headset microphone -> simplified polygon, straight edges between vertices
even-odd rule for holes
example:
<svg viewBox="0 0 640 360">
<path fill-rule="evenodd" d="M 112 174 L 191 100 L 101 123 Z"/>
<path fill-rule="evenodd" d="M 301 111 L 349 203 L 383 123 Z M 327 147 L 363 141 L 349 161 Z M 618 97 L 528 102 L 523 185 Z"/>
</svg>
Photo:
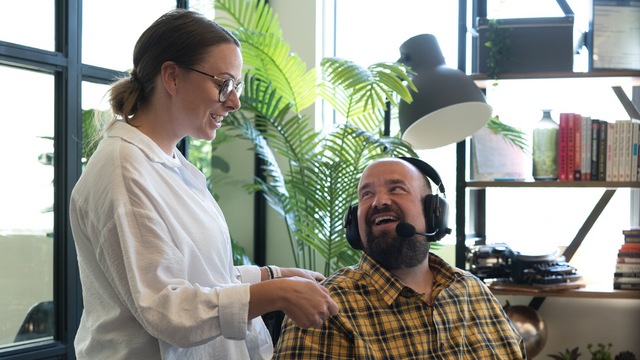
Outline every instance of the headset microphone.
<svg viewBox="0 0 640 360">
<path fill-rule="evenodd" d="M 436 234 L 437 230 L 431 233 L 425 233 L 417 232 L 414 226 L 408 223 L 404 222 L 399 222 L 396 227 L 396 232 L 400 237 L 407 238 L 411 237 L 416 234 L 422 235 L 425 236 L 432 236 Z"/>
</svg>

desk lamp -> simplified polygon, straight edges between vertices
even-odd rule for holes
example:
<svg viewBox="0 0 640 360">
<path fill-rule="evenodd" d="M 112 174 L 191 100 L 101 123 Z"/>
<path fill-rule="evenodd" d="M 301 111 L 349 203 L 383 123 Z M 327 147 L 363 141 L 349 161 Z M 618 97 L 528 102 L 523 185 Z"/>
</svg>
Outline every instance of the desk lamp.
<svg viewBox="0 0 640 360">
<path fill-rule="evenodd" d="M 483 93 L 468 76 L 459 70 L 447 67 L 436 37 L 430 34 L 421 34 L 413 37 L 404 42 L 400 48 L 401 57 L 398 61 L 411 69 L 415 73 L 411 78 L 418 91 L 417 93 L 409 88 L 414 101 L 410 104 L 402 100 L 399 106 L 399 120 L 402 134 L 402 139 L 408 142 L 416 149 L 431 149 L 458 142 L 475 133 L 488 123 L 492 114 L 492 108 L 487 104 Z"/>
</svg>

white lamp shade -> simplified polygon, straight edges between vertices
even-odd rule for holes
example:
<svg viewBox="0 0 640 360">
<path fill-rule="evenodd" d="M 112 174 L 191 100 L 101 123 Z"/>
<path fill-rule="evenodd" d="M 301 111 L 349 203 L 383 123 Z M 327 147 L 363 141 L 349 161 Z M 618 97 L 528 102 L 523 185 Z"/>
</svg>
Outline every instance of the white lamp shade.
<svg viewBox="0 0 640 360">
<path fill-rule="evenodd" d="M 492 114 L 492 108 L 487 104 L 483 102 L 467 102 L 448 106 L 428 114 L 417 120 L 403 132 L 402 139 L 408 142 L 416 149 L 431 149 L 462 141 L 468 136 L 476 132 L 486 125 Z"/>
<path fill-rule="evenodd" d="M 443 56 L 435 36 L 428 34 L 422 34 L 409 39 L 400 47 L 401 57 L 398 61 L 408 66 L 415 73 L 410 77 L 417 91 L 408 88 L 414 100 L 409 104 L 402 99 L 399 105 L 399 117 L 400 127 L 403 134 L 402 138 L 417 149 L 428 149 L 435 148 L 461 141 L 473 134 L 488 123 L 492 114 L 492 109 L 486 102 L 485 96 L 475 84 L 472 79 L 461 71 L 446 66 Z"/>
</svg>

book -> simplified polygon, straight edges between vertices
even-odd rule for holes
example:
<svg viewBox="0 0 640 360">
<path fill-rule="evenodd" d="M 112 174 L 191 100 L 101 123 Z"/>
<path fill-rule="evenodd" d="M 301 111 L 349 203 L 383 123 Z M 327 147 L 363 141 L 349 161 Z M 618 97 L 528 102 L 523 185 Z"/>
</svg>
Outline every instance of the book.
<svg viewBox="0 0 640 360">
<path fill-rule="evenodd" d="M 598 156 L 600 129 L 600 121 L 596 119 L 592 119 L 592 126 L 591 149 L 591 165 L 590 178 L 593 182 L 598 180 Z"/>
<path fill-rule="evenodd" d="M 574 120 L 573 118 L 574 126 L 574 180 L 579 182 L 582 178 L 582 150 L 582 119 L 580 114 L 574 114 Z"/>
<path fill-rule="evenodd" d="M 591 180 L 591 116 L 586 116 L 581 119 L 586 120 L 587 135 L 586 137 L 587 141 L 587 145 L 583 148 L 586 154 L 585 161 L 582 165 L 585 169 L 584 170 L 584 174 L 586 176 L 581 179 L 583 180 Z"/>
<path fill-rule="evenodd" d="M 591 122 L 591 116 L 586 116 L 581 119 L 587 123 L 585 126 L 587 129 L 587 133 L 586 140 L 587 138 L 587 143 L 584 148 L 586 154 L 585 161 L 581 166 L 585 168 L 584 171 L 584 175 L 581 180 L 591 180 Z"/>
<path fill-rule="evenodd" d="M 633 241 L 634 237 L 632 236 L 625 236 L 625 242 L 626 243 L 622 244 L 621 248 L 635 248 L 640 247 L 640 244 L 636 243 L 638 242 Z M 627 241 L 628 238 L 631 241 Z M 636 237 L 635 237 L 636 239 L 638 238 Z"/>
<path fill-rule="evenodd" d="M 640 278 L 638 277 L 614 277 L 614 283 L 619 283 L 636 284 L 640 284 Z"/>
<path fill-rule="evenodd" d="M 640 229 L 630 229 L 626 230 L 622 230 L 622 234 L 626 236 L 631 235 L 633 235 L 640 236 Z"/>
<path fill-rule="evenodd" d="M 636 272 L 640 272 L 640 264 L 616 264 L 615 267 L 615 272 L 625 273 Z"/>
<path fill-rule="evenodd" d="M 618 254 L 618 258 L 622 257 L 639 258 L 640 258 L 640 252 L 637 252 L 625 250 L 626 251 L 619 251 Z"/>
<path fill-rule="evenodd" d="M 620 246 L 620 250 L 632 250 L 640 248 L 640 244 L 629 241 L 625 241 L 625 243 Z"/>
<path fill-rule="evenodd" d="M 569 113 L 567 117 L 567 181 L 575 181 L 575 174 L 574 170 L 575 164 L 575 114 Z"/>
<path fill-rule="evenodd" d="M 615 272 L 614 275 L 614 277 L 640 277 L 640 272 L 631 272 L 625 273 Z"/>
<path fill-rule="evenodd" d="M 606 181 L 606 146 L 608 123 L 601 120 L 600 123 L 599 146 L 598 153 L 598 181 Z"/>
<path fill-rule="evenodd" d="M 561 113 L 560 116 L 558 138 L 558 181 L 567 181 L 567 117 L 568 113 Z"/>
<path fill-rule="evenodd" d="M 616 135 L 617 139 L 618 167 L 617 165 L 618 171 L 617 170 L 618 177 L 618 181 L 624 181 L 625 174 L 626 158 L 626 146 L 625 142 L 627 129 L 627 124 L 631 124 L 629 120 L 616 120 Z"/>
<path fill-rule="evenodd" d="M 640 243 L 626 242 L 618 249 L 623 252 L 632 251 L 632 252 L 637 250 L 635 249 L 640 249 Z"/>
<path fill-rule="evenodd" d="M 631 134 L 632 138 L 631 143 L 631 168 L 630 181 L 638 181 L 638 145 L 640 129 L 640 122 L 633 120 L 632 123 L 632 127 Z"/>
<path fill-rule="evenodd" d="M 640 264 L 640 257 L 617 257 L 616 263 L 619 264 Z"/>
<path fill-rule="evenodd" d="M 614 286 L 613 286 L 615 290 L 640 290 L 640 284 L 635 284 L 619 283 L 615 283 L 614 281 Z"/>
<path fill-rule="evenodd" d="M 606 167 L 606 181 L 613 181 L 612 172 L 613 174 L 613 140 L 615 123 L 611 122 L 613 123 L 608 123 L 607 136 L 607 153 L 606 158 L 607 156 Z"/>
<path fill-rule="evenodd" d="M 622 181 L 630 181 L 631 162 L 632 144 L 631 145 L 632 139 L 632 134 L 633 124 L 631 120 L 627 120 L 629 121 L 625 121 L 624 147 L 624 160 L 623 171 L 624 177 Z"/>
<path fill-rule="evenodd" d="M 587 145 L 587 131 L 586 127 L 587 121 L 587 116 L 581 116 L 581 141 L 580 145 L 581 165 L 581 180 L 588 180 L 586 176 L 586 164 L 587 158 L 586 153 Z"/>
<path fill-rule="evenodd" d="M 640 253 L 640 250 L 634 247 L 628 247 L 622 248 L 622 246 L 619 250 L 619 253 Z M 624 243 L 627 244 L 629 243 Z"/>
<path fill-rule="evenodd" d="M 640 243 L 640 236 L 625 236 L 625 242 L 628 243 Z"/>
</svg>

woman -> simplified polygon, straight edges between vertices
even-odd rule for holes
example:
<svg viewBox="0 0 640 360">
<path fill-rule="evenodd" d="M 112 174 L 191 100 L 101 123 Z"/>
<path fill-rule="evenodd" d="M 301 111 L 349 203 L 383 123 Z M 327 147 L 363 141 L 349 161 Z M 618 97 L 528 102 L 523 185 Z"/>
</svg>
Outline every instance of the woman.
<svg viewBox="0 0 640 360">
<path fill-rule="evenodd" d="M 177 142 L 187 135 L 200 139 L 212 140 L 226 115 L 240 108 L 242 58 L 238 41 L 226 30 L 195 12 L 176 10 L 162 16 L 143 33 L 134 48 L 134 67 L 129 78 L 118 81 L 110 90 L 110 103 L 117 119 L 112 122 L 72 193 L 70 219 L 77 250 L 85 306 L 75 344 L 78 359 L 224 359 L 272 358 L 272 343 L 260 315 L 280 309 L 302 327 L 319 326 L 338 309 L 326 290 L 315 282 L 324 278 L 319 273 L 293 268 L 233 266 L 229 233 L 222 212 L 206 188 L 205 177 L 175 149 Z"/>
</svg>

